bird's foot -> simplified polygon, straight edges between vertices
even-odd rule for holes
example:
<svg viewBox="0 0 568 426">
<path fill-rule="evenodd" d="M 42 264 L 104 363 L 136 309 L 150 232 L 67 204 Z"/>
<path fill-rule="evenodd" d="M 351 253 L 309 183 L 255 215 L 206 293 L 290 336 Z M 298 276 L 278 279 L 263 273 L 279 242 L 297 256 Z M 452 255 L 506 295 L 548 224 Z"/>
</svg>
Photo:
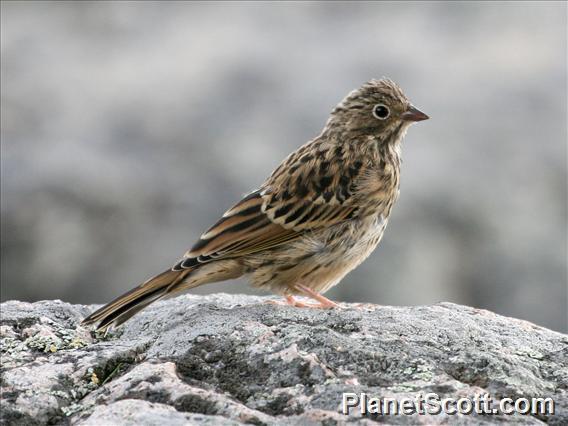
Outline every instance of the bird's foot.
<svg viewBox="0 0 568 426">
<path fill-rule="evenodd" d="M 275 305 L 286 306 L 291 306 L 301 308 L 307 308 L 324 309 L 337 308 L 340 306 L 332 301 L 320 295 L 325 301 L 320 300 L 319 303 L 309 303 L 303 302 L 290 295 L 286 296 L 284 301 L 278 300 L 270 300 L 264 303 Z"/>
<path fill-rule="evenodd" d="M 297 299 L 292 296 L 288 296 L 287 299 L 291 299 L 290 300 L 289 304 L 295 307 L 304 308 L 311 308 L 318 307 L 314 305 L 316 304 L 303 302 Z"/>
<path fill-rule="evenodd" d="M 310 308 L 315 307 L 314 304 L 308 303 L 303 302 L 297 299 L 290 295 L 291 296 L 286 296 L 286 303 L 291 306 L 302 308 Z"/>
<path fill-rule="evenodd" d="M 298 291 L 315 300 L 320 303 L 312 304 L 305 304 L 307 307 L 324 309 L 339 308 L 341 307 L 336 303 L 317 292 L 301 284 L 297 284 L 293 287 Z"/>
<path fill-rule="evenodd" d="M 270 304 L 284 306 L 290 306 L 302 308 L 315 307 L 319 307 L 314 304 L 312 304 L 303 302 L 297 299 L 290 295 L 286 296 L 284 301 L 278 300 L 270 300 L 265 303 Z"/>
</svg>

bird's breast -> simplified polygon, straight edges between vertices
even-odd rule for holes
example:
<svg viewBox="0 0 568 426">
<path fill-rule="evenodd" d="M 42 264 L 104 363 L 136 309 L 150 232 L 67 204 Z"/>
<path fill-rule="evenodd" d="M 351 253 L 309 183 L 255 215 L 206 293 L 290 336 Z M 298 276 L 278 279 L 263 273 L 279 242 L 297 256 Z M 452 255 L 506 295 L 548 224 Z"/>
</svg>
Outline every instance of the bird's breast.
<svg viewBox="0 0 568 426">
<path fill-rule="evenodd" d="M 361 212 L 363 216 L 370 216 L 383 215 L 385 218 L 389 216 L 391 208 L 398 198 L 399 192 L 399 167 L 395 164 L 388 164 L 365 175 L 361 180 L 358 186 L 358 197 L 361 208 Z"/>
</svg>

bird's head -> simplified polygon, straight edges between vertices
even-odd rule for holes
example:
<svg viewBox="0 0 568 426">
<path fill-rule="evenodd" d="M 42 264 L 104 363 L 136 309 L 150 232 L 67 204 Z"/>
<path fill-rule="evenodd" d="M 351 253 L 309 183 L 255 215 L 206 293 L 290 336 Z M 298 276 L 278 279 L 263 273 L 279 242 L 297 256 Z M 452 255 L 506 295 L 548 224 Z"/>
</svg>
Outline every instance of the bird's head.
<svg viewBox="0 0 568 426">
<path fill-rule="evenodd" d="M 428 116 L 413 106 L 399 87 L 392 80 L 384 78 L 379 80 L 371 80 L 349 94 L 335 107 L 327 124 L 328 128 L 350 133 L 354 135 L 364 135 L 375 136 L 380 139 L 391 139 L 387 137 L 395 131 L 403 133 L 412 123 L 428 119 Z"/>
</svg>

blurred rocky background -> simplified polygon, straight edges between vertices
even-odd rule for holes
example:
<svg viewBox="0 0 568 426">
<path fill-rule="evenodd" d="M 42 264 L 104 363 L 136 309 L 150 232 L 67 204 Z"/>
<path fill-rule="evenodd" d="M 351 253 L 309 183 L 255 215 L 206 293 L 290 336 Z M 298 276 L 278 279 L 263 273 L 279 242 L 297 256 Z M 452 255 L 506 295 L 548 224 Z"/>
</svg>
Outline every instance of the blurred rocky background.
<svg viewBox="0 0 568 426">
<path fill-rule="evenodd" d="M 370 78 L 386 75 L 398 82 L 414 103 L 432 117 L 412 127 L 404 143 L 401 197 L 382 243 L 375 253 L 328 295 L 334 299 L 394 305 L 415 305 L 446 301 L 482 307 L 562 331 L 567 331 L 566 3 L 398 3 L 355 3 L 1 2 L 1 299 L 33 300 L 58 298 L 75 303 L 103 303 L 173 263 L 218 216 L 242 195 L 258 186 L 286 154 L 319 133 L 331 109 L 345 94 Z M 195 293 L 227 292 L 255 293 L 241 281 L 206 286 Z"/>
</svg>

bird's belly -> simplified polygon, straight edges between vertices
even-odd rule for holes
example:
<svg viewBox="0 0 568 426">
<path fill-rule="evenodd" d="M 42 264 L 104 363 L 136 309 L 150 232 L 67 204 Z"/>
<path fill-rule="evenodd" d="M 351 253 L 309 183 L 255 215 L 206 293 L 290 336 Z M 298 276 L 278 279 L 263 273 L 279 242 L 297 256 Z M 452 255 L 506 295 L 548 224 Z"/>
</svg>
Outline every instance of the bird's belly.
<svg viewBox="0 0 568 426">
<path fill-rule="evenodd" d="M 253 261 L 251 281 L 254 286 L 268 288 L 279 294 L 294 294 L 291 286 L 298 283 L 309 287 L 318 292 L 323 293 L 335 285 L 349 272 L 359 265 L 369 256 L 379 243 L 388 222 L 381 214 L 361 220 L 346 222 L 320 232 L 312 232 L 294 242 L 262 254 Z"/>
</svg>

